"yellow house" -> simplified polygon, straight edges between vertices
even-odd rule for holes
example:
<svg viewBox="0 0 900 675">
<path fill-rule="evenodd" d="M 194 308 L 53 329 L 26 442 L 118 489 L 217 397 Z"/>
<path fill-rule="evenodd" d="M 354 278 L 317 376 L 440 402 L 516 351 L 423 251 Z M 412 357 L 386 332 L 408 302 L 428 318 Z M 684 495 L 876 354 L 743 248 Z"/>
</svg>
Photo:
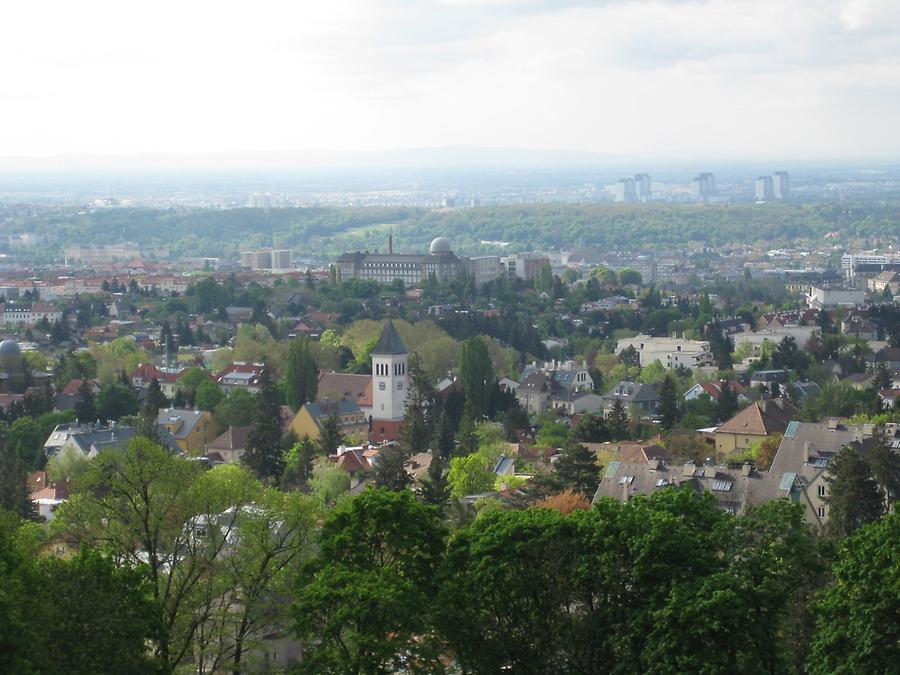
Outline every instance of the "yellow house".
<svg viewBox="0 0 900 675">
<path fill-rule="evenodd" d="M 745 408 L 717 428 L 715 432 L 716 454 L 720 460 L 736 453 L 747 450 L 756 442 L 774 433 L 782 433 L 798 410 L 783 398 L 755 402 Z"/>
<path fill-rule="evenodd" d="M 163 426 L 171 433 L 180 449 L 190 454 L 198 455 L 203 453 L 207 445 L 214 440 L 222 433 L 223 429 L 210 412 L 204 411 L 173 409 L 159 410 L 157 424 Z"/>
<path fill-rule="evenodd" d="M 309 439 L 317 440 L 325 423 L 329 417 L 336 416 L 341 430 L 345 436 L 366 439 L 368 435 L 368 421 L 356 402 L 348 399 L 341 399 L 337 401 L 316 401 L 305 404 L 297 413 L 291 423 L 290 428 L 299 440 L 308 435 Z"/>
</svg>

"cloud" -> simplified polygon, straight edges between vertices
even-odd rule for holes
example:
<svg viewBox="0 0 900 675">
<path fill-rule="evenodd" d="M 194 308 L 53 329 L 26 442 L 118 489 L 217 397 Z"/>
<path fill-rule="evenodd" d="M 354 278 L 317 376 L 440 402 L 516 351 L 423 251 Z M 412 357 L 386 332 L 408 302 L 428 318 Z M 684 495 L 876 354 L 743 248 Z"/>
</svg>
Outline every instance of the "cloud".
<svg viewBox="0 0 900 675">
<path fill-rule="evenodd" d="M 318 147 L 357 149 L 472 144 L 567 148 L 640 155 L 767 157 L 871 156 L 900 153 L 900 137 L 891 118 L 900 94 L 900 5 L 890 0 L 849 0 L 842 2 L 759 0 L 611 0 L 603 3 L 536 0 L 330 0 L 326 3 L 171 1 L 143 4 L 89 0 L 55 5 L 51 13 L 43 3 L 8 3 L 0 8 L 0 22 L 9 27 L 0 43 L 0 59 L 8 66 L 0 83 L 0 146 L 5 154 L 190 152 Z"/>
</svg>

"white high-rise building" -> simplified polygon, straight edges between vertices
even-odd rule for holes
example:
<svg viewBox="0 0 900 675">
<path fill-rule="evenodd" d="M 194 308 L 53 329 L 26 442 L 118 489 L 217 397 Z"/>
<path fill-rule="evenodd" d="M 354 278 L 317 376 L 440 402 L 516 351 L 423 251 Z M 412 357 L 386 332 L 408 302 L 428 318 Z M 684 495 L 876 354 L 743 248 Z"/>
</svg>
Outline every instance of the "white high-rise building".
<svg viewBox="0 0 900 675">
<path fill-rule="evenodd" d="M 391 320 L 388 319 L 372 352 L 372 415 L 374 420 L 395 421 L 403 420 L 408 389 L 408 353 Z"/>
<path fill-rule="evenodd" d="M 775 199 L 781 200 L 786 199 L 790 196 L 789 185 L 789 174 L 785 171 L 778 171 L 773 174 L 773 194 Z"/>
<path fill-rule="evenodd" d="M 702 172 L 691 180 L 691 191 L 693 198 L 699 201 L 704 201 L 715 194 L 716 190 L 715 179 L 714 174 L 710 172 Z"/>
<path fill-rule="evenodd" d="M 651 182 L 649 174 L 643 173 L 639 173 L 634 176 L 635 195 L 637 200 L 642 201 L 647 201 L 651 194 Z"/>
<path fill-rule="evenodd" d="M 632 202 L 636 201 L 635 182 L 633 178 L 622 178 L 616 183 L 615 190 L 615 202 Z"/>
<path fill-rule="evenodd" d="M 774 199 L 773 184 L 773 180 L 771 176 L 760 176 L 756 179 L 755 186 L 755 199 L 760 202 L 765 201 L 770 201 Z"/>
</svg>

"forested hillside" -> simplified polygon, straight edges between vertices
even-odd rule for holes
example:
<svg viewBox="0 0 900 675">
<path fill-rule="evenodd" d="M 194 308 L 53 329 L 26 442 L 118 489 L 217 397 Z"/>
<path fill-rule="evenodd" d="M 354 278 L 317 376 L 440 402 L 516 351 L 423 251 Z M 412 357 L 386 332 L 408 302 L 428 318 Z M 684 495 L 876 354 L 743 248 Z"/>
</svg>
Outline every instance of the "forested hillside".
<svg viewBox="0 0 900 675">
<path fill-rule="evenodd" d="M 719 246 L 734 242 L 775 244 L 820 241 L 827 234 L 837 232 L 836 242 L 854 241 L 858 244 L 876 244 L 880 238 L 896 235 L 900 215 L 900 203 L 856 204 L 797 204 L 665 205 L 601 204 L 579 205 L 555 204 L 486 207 L 452 210 L 373 207 L 359 208 L 211 209 L 100 209 L 89 211 L 70 209 L 37 210 L 9 215 L 3 221 L 2 233 L 30 232 L 49 235 L 60 244 L 81 243 L 105 244 L 124 240 L 168 246 L 174 255 L 234 255 L 240 246 L 275 245 L 329 257 L 346 250 L 385 249 L 388 231 L 393 231 L 396 250 L 423 251 L 433 236 L 448 236 L 457 252 L 472 253 L 501 250 L 496 245 L 483 242 L 509 242 L 502 250 L 554 249 L 583 245 L 610 250 L 660 247 Z"/>
</svg>

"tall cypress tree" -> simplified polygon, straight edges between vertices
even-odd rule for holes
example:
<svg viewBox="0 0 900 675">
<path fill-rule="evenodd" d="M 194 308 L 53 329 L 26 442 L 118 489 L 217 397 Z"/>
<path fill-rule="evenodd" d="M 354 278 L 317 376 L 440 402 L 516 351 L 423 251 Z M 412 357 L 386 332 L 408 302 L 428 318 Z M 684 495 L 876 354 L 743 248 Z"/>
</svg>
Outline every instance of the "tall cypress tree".
<svg viewBox="0 0 900 675">
<path fill-rule="evenodd" d="M 459 368 L 460 378 L 466 398 L 466 405 L 473 419 L 477 420 L 489 414 L 490 406 L 491 392 L 494 386 L 494 376 L 493 365 L 486 345 L 480 336 L 475 336 L 465 341 L 461 348 L 460 364 Z"/>
<path fill-rule="evenodd" d="M 862 526 L 879 519 L 884 514 L 884 504 L 881 493 L 869 467 L 856 448 L 849 446 L 842 449 L 829 463 L 826 480 L 829 484 L 829 493 L 825 500 L 829 506 L 827 529 L 834 536 L 843 537 L 851 535 Z"/>
<path fill-rule="evenodd" d="M 668 430 L 672 429 L 678 421 L 679 415 L 679 410 L 677 398 L 677 392 L 675 382 L 671 375 L 667 374 L 662 383 L 660 390 L 660 406 L 661 424 L 664 430 Z"/>
<path fill-rule="evenodd" d="M 414 355 L 409 367 L 410 382 L 401 434 L 402 443 L 407 453 L 411 455 L 427 451 L 434 434 L 433 422 L 431 412 L 433 405 L 433 389 L 428 381 L 427 376 L 421 369 L 418 356 Z"/>
<path fill-rule="evenodd" d="M 310 352 L 308 338 L 304 337 L 293 341 L 290 345 L 285 366 L 284 381 L 285 403 L 296 411 L 304 404 L 315 399 L 317 391 L 318 379 L 318 368 Z"/>
<path fill-rule="evenodd" d="M 74 408 L 77 419 L 84 423 L 94 421 L 97 416 L 96 404 L 91 381 L 87 379 L 83 379 L 78 390 L 78 396 Z"/>
<path fill-rule="evenodd" d="M 720 389 L 720 394 L 718 404 L 720 421 L 724 422 L 732 417 L 738 410 L 738 398 L 736 393 L 727 379 L 722 381 Z"/>
<path fill-rule="evenodd" d="M 272 381 L 268 362 L 263 367 L 259 382 L 260 391 L 256 398 L 257 406 L 251 431 L 248 435 L 247 446 L 242 460 L 258 477 L 265 479 L 280 476 L 283 471 L 282 420 L 276 389 Z"/>
</svg>

